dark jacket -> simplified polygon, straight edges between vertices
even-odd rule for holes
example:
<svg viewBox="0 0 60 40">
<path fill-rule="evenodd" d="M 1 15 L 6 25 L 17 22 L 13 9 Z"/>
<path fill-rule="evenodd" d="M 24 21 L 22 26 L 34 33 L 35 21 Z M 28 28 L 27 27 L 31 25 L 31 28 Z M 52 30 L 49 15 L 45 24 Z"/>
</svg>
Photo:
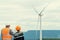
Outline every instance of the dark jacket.
<svg viewBox="0 0 60 40">
<path fill-rule="evenodd" d="M 24 40 L 24 36 L 23 32 L 16 32 L 14 35 L 14 40 Z"/>
</svg>

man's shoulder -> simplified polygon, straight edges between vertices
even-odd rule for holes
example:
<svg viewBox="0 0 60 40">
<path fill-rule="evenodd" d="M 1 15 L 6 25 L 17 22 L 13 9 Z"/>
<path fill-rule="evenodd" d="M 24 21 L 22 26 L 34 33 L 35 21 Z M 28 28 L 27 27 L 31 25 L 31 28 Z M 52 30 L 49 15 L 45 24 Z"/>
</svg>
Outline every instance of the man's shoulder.
<svg viewBox="0 0 60 40">
<path fill-rule="evenodd" d="M 6 28 L 2 28 L 1 31 L 5 29 Z"/>
<path fill-rule="evenodd" d="M 23 34 L 23 32 L 19 31 L 21 32 L 17 32 L 14 34 Z"/>
</svg>

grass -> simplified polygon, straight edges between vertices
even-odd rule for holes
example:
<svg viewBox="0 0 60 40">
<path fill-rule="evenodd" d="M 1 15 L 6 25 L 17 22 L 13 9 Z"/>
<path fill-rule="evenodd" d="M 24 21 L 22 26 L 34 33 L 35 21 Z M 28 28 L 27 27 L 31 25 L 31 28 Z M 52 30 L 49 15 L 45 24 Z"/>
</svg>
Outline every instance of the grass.
<svg viewBox="0 0 60 40">
<path fill-rule="evenodd" d="M 43 40 L 60 40 L 60 38 L 43 38 Z"/>
</svg>

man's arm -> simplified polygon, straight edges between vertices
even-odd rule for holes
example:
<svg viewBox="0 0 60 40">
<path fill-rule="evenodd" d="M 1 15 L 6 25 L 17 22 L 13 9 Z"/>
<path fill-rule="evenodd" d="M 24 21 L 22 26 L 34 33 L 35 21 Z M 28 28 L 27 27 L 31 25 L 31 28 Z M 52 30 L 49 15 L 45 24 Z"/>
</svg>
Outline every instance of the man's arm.
<svg viewBox="0 0 60 40">
<path fill-rule="evenodd" d="M 14 34 L 12 30 L 10 28 L 10 35 L 13 35 L 14 37 Z"/>
</svg>

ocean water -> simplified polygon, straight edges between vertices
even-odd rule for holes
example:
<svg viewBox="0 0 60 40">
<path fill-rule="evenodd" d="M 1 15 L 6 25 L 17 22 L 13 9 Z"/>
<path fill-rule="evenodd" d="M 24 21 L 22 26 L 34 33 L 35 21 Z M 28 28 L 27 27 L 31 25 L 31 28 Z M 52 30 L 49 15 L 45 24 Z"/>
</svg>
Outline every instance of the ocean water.
<svg viewBox="0 0 60 40">
<path fill-rule="evenodd" d="M 43 30 L 42 33 L 43 40 L 60 40 L 60 30 Z M 30 30 L 26 32 L 24 32 L 24 39 L 27 40 L 39 40 L 40 38 L 40 30 Z M 0 40 L 1 40 L 1 36 L 0 35 Z"/>
</svg>

